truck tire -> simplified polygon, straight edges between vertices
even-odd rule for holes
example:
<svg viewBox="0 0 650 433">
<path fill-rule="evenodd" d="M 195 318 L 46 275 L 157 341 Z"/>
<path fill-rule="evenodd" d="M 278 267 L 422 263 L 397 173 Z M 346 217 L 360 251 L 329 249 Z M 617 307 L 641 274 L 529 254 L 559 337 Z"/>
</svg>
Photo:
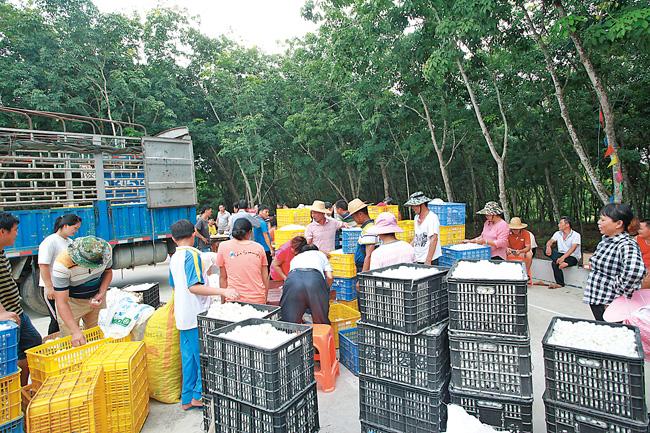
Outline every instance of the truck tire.
<svg viewBox="0 0 650 433">
<path fill-rule="evenodd" d="M 19 287 L 23 302 L 31 310 L 44 316 L 48 316 L 48 310 L 42 295 L 42 291 L 38 286 L 38 269 L 34 270 L 31 266 L 25 266 L 25 268 L 21 275 L 19 282 Z"/>
</svg>

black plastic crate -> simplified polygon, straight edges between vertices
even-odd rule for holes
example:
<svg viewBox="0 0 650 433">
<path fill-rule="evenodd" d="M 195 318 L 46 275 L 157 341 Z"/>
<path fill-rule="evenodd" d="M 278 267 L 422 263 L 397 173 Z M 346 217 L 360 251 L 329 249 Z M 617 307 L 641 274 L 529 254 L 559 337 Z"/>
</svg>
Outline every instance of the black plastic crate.
<svg viewBox="0 0 650 433">
<path fill-rule="evenodd" d="M 202 410 L 203 414 L 203 424 L 204 432 L 208 433 L 213 422 L 213 397 L 209 394 L 203 394 L 202 398 L 203 406 Z"/>
<path fill-rule="evenodd" d="M 384 427 L 379 427 L 367 422 L 363 421 L 361 421 L 361 433 L 399 433 L 401 432 Z"/>
<path fill-rule="evenodd" d="M 428 327 L 416 334 L 407 334 L 367 324 L 362 322 L 357 322 L 357 338 L 359 349 L 359 373 L 404 385 L 430 389 L 436 389 L 444 382 L 449 374 L 449 349 L 447 331 L 447 321 Z"/>
<path fill-rule="evenodd" d="M 473 392 L 456 390 L 451 384 L 449 388 L 450 400 L 451 403 L 463 407 L 468 414 L 475 417 L 485 424 L 492 426 L 498 430 L 514 433 L 532 433 L 532 414 L 533 398 L 521 399 L 505 397 L 494 395 L 489 395 Z"/>
<path fill-rule="evenodd" d="M 201 353 L 205 353 L 205 336 L 210 332 L 231 324 L 236 322 L 227 321 L 209 317 L 207 317 L 207 311 L 206 311 L 197 315 L 197 324 L 199 332 L 199 347 Z M 266 312 L 268 313 L 262 319 L 275 320 L 279 320 L 280 314 L 280 307 L 276 306 L 261 304 L 256 304 L 241 302 L 233 302 L 242 305 L 249 305 L 258 310 Z"/>
<path fill-rule="evenodd" d="M 484 335 L 494 335 L 524 339 L 528 338 L 527 317 L 527 276 L 522 263 L 522 280 L 466 280 L 456 279 L 452 277 L 454 271 L 460 261 L 455 263 L 449 272 L 447 280 L 449 299 L 449 326 L 450 330 L 467 334 Z"/>
<path fill-rule="evenodd" d="M 284 407 L 275 412 L 265 411 L 245 404 L 237 400 L 219 395 L 213 395 L 213 402 L 215 419 L 214 424 L 216 433 L 312 433 L 320 430 L 316 383 L 312 383 L 305 391 Z"/>
<path fill-rule="evenodd" d="M 450 331 L 449 338 L 452 381 L 455 389 L 462 390 L 495 393 L 506 396 L 529 398 L 533 397 L 531 352 L 529 340 L 522 341 L 497 337 L 482 337 L 459 335 Z"/>
<path fill-rule="evenodd" d="M 273 411 L 278 410 L 297 395 L 302 393 L 314 380 L 314 352 L 311 326 L 260 319 L 247 319 L 247 320 L 226 326 L 207 334 L 206 343 L 206 355 L 208 364 L 205 374 L 206 388 L 209 393 L 218 393 L 263 410 Z M 278 329 L 295 335 L 291 340 L 273 349 L 266 349 L 225 339 L 219 336 L 232 330 L 239 326 L 258 325 L 269 324 Z"/>
<path fill-rule="evenodd" d="M 159 283 L 150 283 L 151 287 L 143 291 L 139 291 L 129 292 L 125 289 L 133 285 L 126 285 L 122 290 L 126 291 L 135 295 L 140 294 L 142 295 L 142 300 L 141 304 L 149 305 L 157 309 L 160 305 Z"/>
<path fill-rule="evenodd" d="M 420 433 L 438 433 L 445 430 L 447 421 L 448 381 L 444 382 L 441 386 L 434 390 L 424 390 L 400 385 L 367 376 L 359 375 L 360 420 L 379 427 L 399 432 Z"/>
<path fill-rule="evenodd" d="M 549 398 L 560 403 L 572 404 L 606 414 L 647 423 L 648 419 L 646 407 L 644 381 L 644 354 L 638 328 L 627 325 L 561 317 L 553 317 L 542 342 L 543 347 L 546 383 Z M 558 320 L 570 322 L 587 322 L 614 327 L 625 327 L 635 332 L 638 356 L 633 358 L 617 355 L 554 345 L 547 343 Z"/>
<path fill-rule="evenodd" d="M 448 303 L 447 288 L 444 279 L 449 269 L 438 267 L 440 273 L 415 280 L 408 280 L 393 279 L 375 276 L 379 272 L 404 266 L 424 268 L 432 267 L 419 264 L 399 264 L 358 274 L 359 288 L 359 304 L 362 321 L 368 324 L 380 326 L 407 333 L 416 333 L 433 324 L 440 322 L 448 317 Z"/>
<path fill-rule="evenodd" d="M 572 405 L 559 403 L 548 398 L 548 393 L 544 393 L 544 398 L 547 433 L 646 433 L 649 431 L 647 422 L 636 422 L 629 420 L 604 415 L 600 413 Z"/>
</svg>

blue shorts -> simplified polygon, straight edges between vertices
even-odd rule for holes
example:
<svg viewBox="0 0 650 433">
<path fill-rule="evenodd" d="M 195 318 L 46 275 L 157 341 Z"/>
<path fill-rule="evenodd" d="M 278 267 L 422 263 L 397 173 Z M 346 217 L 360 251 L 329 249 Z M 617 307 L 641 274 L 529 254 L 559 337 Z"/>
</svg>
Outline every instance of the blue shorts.
<svg viewBox="0 0 650 433">
<path fill-rule="evenodd" d="M 25 312 L 20 315 L 20 329 L 18 337 L 18 359 L 21 360 L 26 358 L 25 351 L 42 344 L 42 338 L 41 336 L 32 323 L 29 317 Z"/>
</svg>

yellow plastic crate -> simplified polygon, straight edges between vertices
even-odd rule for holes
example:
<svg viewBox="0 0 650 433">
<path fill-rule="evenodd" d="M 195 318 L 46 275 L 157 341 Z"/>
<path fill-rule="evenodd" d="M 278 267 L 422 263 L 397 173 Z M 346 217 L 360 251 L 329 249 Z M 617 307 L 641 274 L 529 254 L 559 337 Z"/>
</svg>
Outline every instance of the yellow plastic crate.
<svg viewBox="0 0 650 433">
<path fill-rule="evenodd" d="M 82 370 L 95 369 L 99 367 L 103 368 L 108 428 L 110 433 L 137 433 L 141 430 L 149 411 L 149 398 L 148 379 L 146 365 L 146 350 L 143 342 L 126 342 L 102 346 L 88 359 L 83 363 Z"/>
<path fill-rule="evenodd" d="M 405 220 L 401 221 L 398 221 L 398 226 L 404 230 L 402 233 L 396 233 L 396 239 L 411 243 L 414 237 L 414 220 Z"/>
<path fill-rule="evenodd" d="M 280 228 L 289 225 L 294 224 L 295 213 L 296 209 L 276 209 L 276 217 L 277 227 Z"/>
<path fill-rule="evenodd" d="M 334 277 L 343 278 L 353 278 L 357 275 L 356 266 L 354 260 L 354 254 L 344 254 L 340 249 L 331 252 L 329 258 L 330 263 L 333 269 L 333 273 Z"/>
<path fill-rule="evenodd" d="M 345 305 L 339 303 L 335 303 L 330 305 L 328 317 L 330 321 L 334 335 L 335 345 L 337 349 L 339 346 L 339 339 L 338 332 L 343 329 L 356 328 L 357 324 L 361 317 L 359 312 Z"/>
<path fill-rule="evenodd" d="M 87 330 L 82 331 L 88 344 L 78 347 L 72 347 L 71 336 L 64 337 L 27 350 L 26 354 L 32 382 L 37 389 L 43 384 L 48 377 L 78 370 L 83 362 L 88 358 L 101 346 L 110 341 L 103 338 L 103 333 L 99 327 L 95 327 Z"/>
<path fill-rule="evenodd" d="M 456 225 L 452 226 L 440 226 L 440 241 L 442 246 L 457 244 L 465 239 L 465 225 Z"/>
<path fill-rule="evenodd" d="M 0 424 L 6 423 L 18 417 L 22 414 L 21 405 L 21 400 L 20 369 L 18 372 L 0 378 Z"/>
<path fill-rule="evenodd" d="M 276 248 L 280 248 L 283 244 L 297 236 L 304 236 L 305 230 L 305 226 L 299 226 L 302 228 L 298 228 L 291 230 L 279 229 L 275 231 L 275 240 L 274 240 Z"/>
<path fill-rule="evenodd" d="M 375 219 L 378 215 L 384 212 L 389 212 L 394 215 L 396 219 L 399 219 L 399 205 L 377 206 L 368 206 L 368 212 L 371 219 Z"/>
<path fill-rule="evenodd" d="M 330 302 L 330 306 L 333 304 L 341 304 L 353 309 L 358 312 L 359 310 L 358 303 L 358 299 L 354 299 L 350 301 L 338 300 L 332 301 Z"/>
<path fill-rule="evenodd" d="M 92 370 L 77 371 L 49 377 L 40 388 L 29 404 L 27 411 L 27 430 L 31 433 L 108 433 L 103 372 L 101 368 L 96 368 Z"/>
<path fill-rule="evenodd" d="M 294 214 L 294 224 L 302 225 L 303 226 L 307 226 L 310 222 L 311 224 L 311 210 L 308 208 L 304 208 L 300 209 L 294 209 L 295 213 Z"/>
</svg>

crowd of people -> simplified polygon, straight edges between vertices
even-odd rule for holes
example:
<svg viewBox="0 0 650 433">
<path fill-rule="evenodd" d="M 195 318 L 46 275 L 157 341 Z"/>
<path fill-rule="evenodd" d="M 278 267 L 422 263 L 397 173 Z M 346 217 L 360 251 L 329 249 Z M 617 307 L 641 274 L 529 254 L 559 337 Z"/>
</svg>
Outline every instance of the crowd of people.
<svg viewBox="0 0 650 433">
<path fill-rule="evenodd" d="M 311 221 L 305 228 L 304 236 L 297 236 L 282 245 L 273 245 L 274 223 L 269 206 L 259 205 L 251 213 L 245 200 L 237 201 L 231 214 L 221 204 L 214 220 L 211 207 L 202 208 L 195 223 L 182 219 L 171 226 L 171 235 L 177 247 L 169 262 L 170 282 L 175 294 L 175 318 L 180 337 L 183 371 L 182 407 L 186 409 L 201 405 L 201 385 L 198 348 L 197 314 L 207 310 L 214 295 L 222 296 L 226 301 L 239 301 L 257 304 L 266 304 L 272 282 L 284 286 L 280 303 L 282 321 L 300 323 L 308 311 L 314 323 L 327 323 L 333 274 L 328 256 L 334 249 L 341 230 L 354 227 L 361 230 L 354 257 L 357 272 L 364 272 L 396 264 L 413 263 L 436 265 L 441 256 L 440 221 L 427 205 L 441 202 L 416 191 L 403 205 L 414 213 L 414 238 L 410 244 L 396 237 L 402 230 L 394 213 L 385 212 L 371 219 L 367 203 L 357 198 L 349 202 L 338 200 L 333 204 L 316 199 L 310 206 Z M 50 315 L 49 333 L 59 332 L 63 336 L 70 335 L 74 346 L 86 344 L 82 329 L 97 326 L 99 310 L 106 307 L 106 293 L 112 279 L 112 249 L 107 241 L 93 236 L 74 237 L 84 222 L 78 215 L 68 214 L 56 218 L 52 233 L 43 240 L 39 248 L 38 263 L 40 274 L 39 284 Z M 602 320 L 606 307 L 620 297 L 630 298 L 639 289 L 650 289 L 650 220 L 640 220 L 635 238 L 629 234 L 633 224 L 633 211 L 627 204 L 608 204 L 601 209 L 598 225 L 602 238 L 589 261 L 590 272 L 584 290 L 584 302 L 590 306 L 595 319 Z M 21 380 L 27 384 L 28 370 L 24 351 L 42 343 L 42 339 L 22 307 L 19 292 L 4 250 L 14 244 L 19 230 L 19 220 L 10 213 L 0 212 L 0 320 L 11 320 L 19 324 L 19 364 L 22 370 Z M 518 216 L 505 221 L 501 207 L 495 202 L 488 202 L 477 214 L 486 216 L 481 235 L 463 242 L 489 246 L 492 260 L 516 260 L 525 263 L 530 280 L 532 261 L 538 246 L 534 235 Z M 549 258 L 555 281 L 550 288 L 565 286 L 564 270 L 579 265 L 582 258 L 581 235 L 574 230 L 571 218 L 563 216 L 558 222 L 558 229 L 545 244 L 544 252 Z M 210 253 L 210 237 L 216 234 L 228 235 L 230 239 L 221 243 L 216 253 Z M 213 268 L 219 268 L 219 287 L 211 287 L 206 278 Z"/>
</svg>

